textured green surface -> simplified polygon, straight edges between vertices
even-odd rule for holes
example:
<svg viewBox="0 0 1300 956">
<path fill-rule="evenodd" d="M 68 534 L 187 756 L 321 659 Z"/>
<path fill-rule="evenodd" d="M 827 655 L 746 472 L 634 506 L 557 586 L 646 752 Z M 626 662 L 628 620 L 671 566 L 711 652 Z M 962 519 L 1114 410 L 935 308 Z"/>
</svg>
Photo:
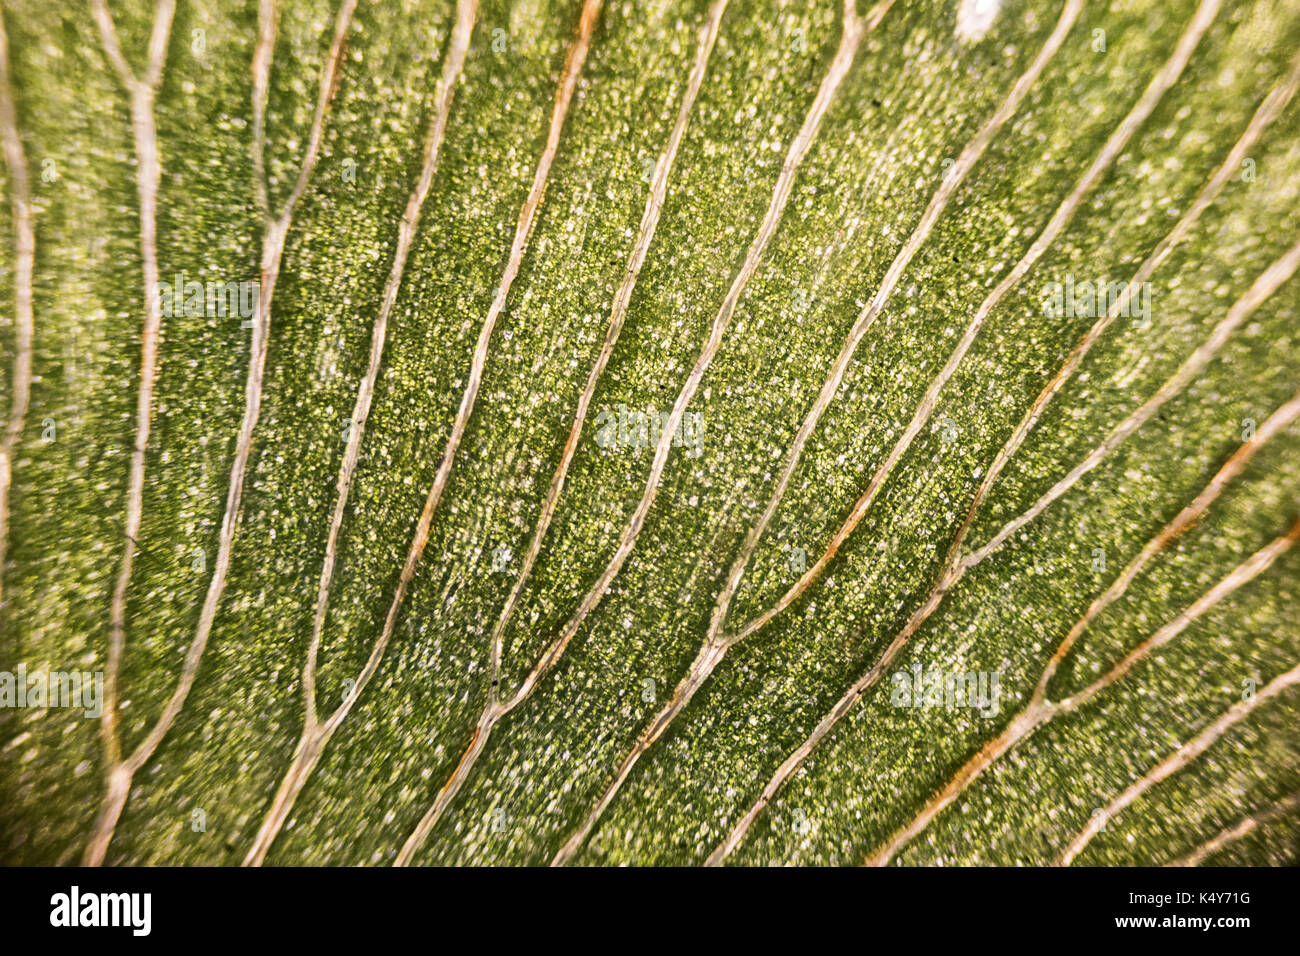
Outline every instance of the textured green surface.
<svg viewBox="0 0 1300 956">
<path fill-rule="evenodd" d="M 788 206 L 690 407 L 704 422 L 700 457 L 674 452 L 632 555 L 551 674 L 499 725 L 461 792 L 414 859 L 419 864 L 545 864 L 581 821 L 697 654 L 716 596 L 845 337 L 954 159 L 1032 61 L 1060 13 L 1058 1 L 1005 0 L 986 38 L 958 42 L 954 0 L 900 0 L 862 45 L 795 180 Z M 928 593 L 989 462 L 1092 319 L 1044 318 L 1041 287 L 1066 275 L 1126 282 L 1223 159 L 1300 44 L 1300 7 L 1292 0 L 1227 0 L 1182 75 L 1033 270 L 996 308 L 929 419 L 824 577 L 775 621 L 735 647 L 627 780 L 575 863 L 699 864 Z M 602 10 L 523 262 L 491 341 L 483 385 L 391 645 L 297 802 L 268 863 L 390 863 L 467 746 L 488 692 L 488 638 L 526 551 L 642 219 L 653 163 L 675 122 L 708 3 L 621 2 Z M 359 5 L 315 173 L 293 219 L 274 305 L 265 386 L 231 573 L 193 693 L 160 748 L 136 776 L 106 862 L 236 864 L 242 859 L 292 755 L 302 722 L 302 671 L 346 429 L 454 22 L 454 2 L 414 0 Z M 15 467 L 0 667 L 103 670 L 134 428 L 141 317 L 139 229 L 129 109 L 82 3 L 4 0 L 15 97 L 36 212 L 35 384 Z M 1245 418 L 1260 422 L 1294 393 L 1300 369 L 1300 277 L 1272 294 L 1190 387 L 1010 543 L 967 574 L 892 666 L 1001 671 L 1002 717 L 890 706 L 887 678 L 870 690 L 780 792 L 728 863 L 857 864 L 899 826 L 1026 700 L 1053 647 L 1113 577 L 1239 447 Z M 322 709 L 337 706 L 372 648 L 437 466 L 535 169 L 581 3 L 484 0 L 397 303 L 342 534 L 317 683 Z M 1188 0 L 1089 2 L 1040 80 L 957 192 L 858 350 L 745 574 L 731 620 L 748 622 L 790 586 L 789 547 L 818 556 L 887 454 L 981 301 L 1028 247 L 1167 57 L 1197 4 Z M 593 408 L 671 408 L 766 209 L 784 158 L 840 40 L 839 3 L 732 0 L 668 182 L 666 205 Z M 1239 699 L 1243 680 L 1264 683 L 1300 662 L 1298 548 L 1219 605 L 1093 704 L 1054 723 L 998 762 L 897 857 L 903 863 L 1046 863 L 1113 797 Z M 1153 278 L 1150 327 L 1118 319 L 1015 454 L 970 534 L 979 545 L 1024 509 L 1162 384 L 1265 268 L 1295 242 L 1300 177 L 1300 103 L 1293 102 L 1250 151 L 1256 175 L 1232 181 Z M 250 335 L 236 318 L 165 318 L 140 540 L 129 595 L 122 724 L 127 749 L 140 741 L 171 693 L 209 581 L 244 394 Z M 158 254 L 161 273 L 256 278 L 261 240 L 249 154 L 256 3 L 185 1 L 178 6 L 156 111 L 162 164 Z M 1060 681 L 1083 686 L 1300 516 L 1300 427 L 1267 444 L 1221 498 L 1086 631 Z M 1300 786 L 1300 693 L 1269 702 L 1111 822 L 1079 860 L 1096 864 L 1165 863 Z M 589 418 L 542 554 L 507 632 L 501 682 L 515 688 L 605 566 L 644 487 L 652 451 L 600 449 Z M 105 784 L 96 723 L 67 711 L 0 711 L 0 860 L 75 863 L 85 846 Z M 267 119 L 271 196 L 281 202 L 298 170 L 337 8 L 325 0 L 295 0 L 281 14 Z M 1300 860 L 1294 811 L 1208 861 L 1272 865 Z M 113 6 L 126 57 L 142 70 L 153 4 Z M 6 180 L 0 318 L 11 329 L 14 251 Z M 7 409 L 13 336 L 0 337 Z M 502 544 L 514 560 L 491 570 Z"/>
</svg>

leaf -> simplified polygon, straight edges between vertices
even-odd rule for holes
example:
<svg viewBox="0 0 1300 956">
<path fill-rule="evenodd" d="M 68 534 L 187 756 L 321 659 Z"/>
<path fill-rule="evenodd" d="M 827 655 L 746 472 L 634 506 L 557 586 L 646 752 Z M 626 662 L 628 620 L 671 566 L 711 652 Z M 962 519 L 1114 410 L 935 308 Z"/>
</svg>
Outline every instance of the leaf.
<svg viewBox="0 0 1300 956">
<path fill-rule="evenodd" d="M 1280 0 L 1058 1 L 651 3 L 455 1 L 90 4 L 89 11 L 16 0 L 3 11 L 0 134 L 4 155 L 4 442 L 1 461 L 0 844 L 7 863 L 272 864 L 1274 864 L 1296 862 L 1298 473 L 1297 370 L 1300 9 Z"/>
</svg>

